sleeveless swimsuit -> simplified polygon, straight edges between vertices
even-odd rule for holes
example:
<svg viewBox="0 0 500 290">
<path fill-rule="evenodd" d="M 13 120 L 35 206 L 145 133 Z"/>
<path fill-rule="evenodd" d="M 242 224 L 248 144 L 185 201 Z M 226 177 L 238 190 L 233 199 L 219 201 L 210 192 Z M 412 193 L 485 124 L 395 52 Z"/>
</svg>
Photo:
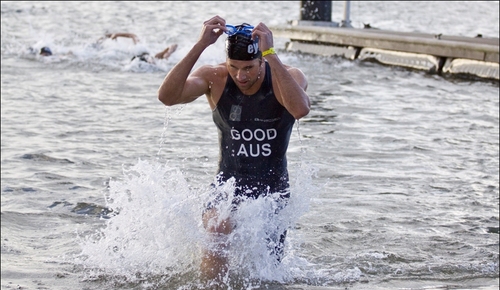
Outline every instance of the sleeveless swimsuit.
<svg viewBox="0 0 500 290">
<path fill-rule="evenodd" d="M 255 198 L 271 193 L 279 192 L 286 195 L 288 191 L 288 177 L 286 153 L 295 118 L 278 102 L 273 91 L 270 65 L 265 61 L 265 78 L 259 90 L 251 96 L 244 95 L 236 85 L 232 78 L 228 75 L 225 87 L 216 107 L 213 111 L 213 120 L 218 129 L 220 154 L 218 169 L 218 177 L 220 182 L 224 182 L 233 176 L 236 180 L 236 184 L 239 188 L 234 194 Z"/>
<path fill-rule="evenodd" d="M 246 198 L 256 198 L 274 193 L 279 193 L 278 204 L 275 214 L 285 207 L 290 194 L 289 189 L 286 153 L 295 118 L 278 102 L 272 88 L 271 70 L 269 64 L 265 61 L 265 78 L 259 90 L 251 96 L 244 95 L 236 85 L 231 76 L 227 77 L 226 85 L 216 107 L 213 111 L 213 120 L 218 129 L 219 143 L 218 184 L 225 182 L 233 176 L 236 182 L 236 187 L 232 204 L 232 210 L 236 210 L 238 204 Z M 284 243 L 287 231 L 270 233 L 267 239 L 270 254 L 275 256 L 278 263 L 282 259 L 284 252 Z M 206 209 L 210 209 L 228 197 L 215 189 L 212 201 L 208 202 Z M 215 188 L 217 184 L 211 184 Z"/>
</svg>

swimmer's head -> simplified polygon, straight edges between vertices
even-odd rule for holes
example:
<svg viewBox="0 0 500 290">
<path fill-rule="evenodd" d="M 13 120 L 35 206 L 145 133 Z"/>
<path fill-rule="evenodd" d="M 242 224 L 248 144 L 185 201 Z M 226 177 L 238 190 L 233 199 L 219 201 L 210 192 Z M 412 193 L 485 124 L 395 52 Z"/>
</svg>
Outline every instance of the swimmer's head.
<svg viewBox="0 0 500 290">
<path fill-rule="evenodd" d="M 48 56 L 52 55 L 52 53 L 49 47 L 42 47 L 40 50 L 40 55 L 44 56 Z"/>
<path fill-rule="evenodd" d="M 258 38 L 252 39 L 252 31 L 254 27 L 248 24 L 244 23 L 238 26 L 226 25 L 227 31 L 225 32 L 229 35 L 226 40 L 226 52 L 229 59 L 246 61 L 255 59 L 261 57 L 261 53 L 259 49 L 258 42 Z"/>
<path fill-rule="evenodd" d="M 141 61 L 149 63 L 152 63 L 153 61 L 149 53 L 148 52 L 144 52 L 140 54 L 132 57 L 131 61 L 132 61 L 137 58 Z"/>
</svg>

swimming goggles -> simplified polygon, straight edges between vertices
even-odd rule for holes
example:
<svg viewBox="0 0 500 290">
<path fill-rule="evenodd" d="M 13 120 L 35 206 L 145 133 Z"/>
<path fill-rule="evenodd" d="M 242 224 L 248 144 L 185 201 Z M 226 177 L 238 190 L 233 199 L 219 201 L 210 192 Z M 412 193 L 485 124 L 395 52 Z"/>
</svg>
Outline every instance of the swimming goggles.
<svg viewBox="0 0 500 290">
<path fill-rule="evenodd" d="M 227 31 L 224 32 L 230 36 L 237 34 L 240 34 L 251 35 L 252 31 L 254 28 L 255 27 L 251 25 L 246 23 L 243 23 L 243 24 L 235 26 L 231 25 L 226 25 Z"/>
</svg>

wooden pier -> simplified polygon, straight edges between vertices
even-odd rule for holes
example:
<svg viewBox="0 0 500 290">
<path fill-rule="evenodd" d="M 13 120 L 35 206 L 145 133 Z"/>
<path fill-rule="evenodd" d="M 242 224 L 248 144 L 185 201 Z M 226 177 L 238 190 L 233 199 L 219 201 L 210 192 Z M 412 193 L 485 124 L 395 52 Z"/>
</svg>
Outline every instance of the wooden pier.
<svg viewBox="0 0 500 290">
<path fill-rule="evenodd" d="M 433 34 L 390 31 L 370 28 L 362 29 L 347 27 L 329 26 L 327 22 L 319 21 L 295 21 L 287 25 L 270 27 L 274 36 L 291 39 L 286 46 L 285 50 L 322 55 L 331 55 L 342 56 L 352 60 L 357 59 L 365 60 L 372 59 L 388 65 L 396 65 L 426 70 L 438 73 L 455 73 L 472 74 L 484 78 L 499 79 L 499 38 L 471 37 L 452 36 L 441 34 L 437 35 Z"/>
</svg>

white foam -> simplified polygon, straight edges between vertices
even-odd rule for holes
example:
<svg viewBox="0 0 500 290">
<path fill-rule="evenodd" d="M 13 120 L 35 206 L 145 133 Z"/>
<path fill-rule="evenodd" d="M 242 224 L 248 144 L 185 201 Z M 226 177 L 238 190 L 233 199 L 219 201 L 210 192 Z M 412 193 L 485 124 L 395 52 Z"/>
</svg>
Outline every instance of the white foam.
<svg viewBox="0 0 500 290">
<path fill-rule="evenodd" d="M 137 164 L 125 170 L 122 180 L 111 180 L 106 198 L 108 207 L 114 211 L 114 216 L 104 222 L 104 226 L 94 234 L 83 239 L 81 243 L 82 251 L 77 262 L 86 266 L 88 278 L 103 273 L 110 276 L 125 277 L 129 281 L 137 281 L 137 272 L 143 276 L 166 275 L 173 276 L 198 271 L 202 249 L 209 246 L 209 240 L 203 227 L 201 218 L 204 205 L 209 197 L 209 191 L 205 189 L 194 190 L 186 180 L 184 173 L 168 164 L 139 160 Z M 290 229 L 307 210 L 313 187 L 310 178 L 313 173 L 310 169 L 302 168 L 302 175 L 296 178 L 292 189 L 292 195 L 287 206 L 282 210 L 278 216 L 274 215 L 278 203 L 271 196 L 243 202 L 235 213 L 230 211 L 231 205 L 223 202 L 219 206 L 222 217 L 230 215 L 237 226 L 227 238 L 231 246 L 228 251 L 229 261 L 229 278 L 233 275 L 247 277 L 249 281 L 270 281 L 285 282 L 297 275 L 297 261 L 302 261 L 296 254 L 295 246 L 289 241 L 298 240 L 293 230 L 289 231 L 286 243 L 285 255 L 282 263 L 276 263 L 275 258 L 269 255 L 266 241 L 267 233 L 276 230 Z M 231 195 L 234 191 L 234 184 L 229 182 L 224 185 L 223 190 Z"/>
</svg>

